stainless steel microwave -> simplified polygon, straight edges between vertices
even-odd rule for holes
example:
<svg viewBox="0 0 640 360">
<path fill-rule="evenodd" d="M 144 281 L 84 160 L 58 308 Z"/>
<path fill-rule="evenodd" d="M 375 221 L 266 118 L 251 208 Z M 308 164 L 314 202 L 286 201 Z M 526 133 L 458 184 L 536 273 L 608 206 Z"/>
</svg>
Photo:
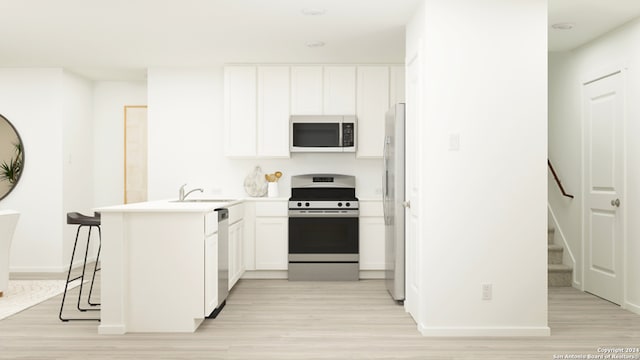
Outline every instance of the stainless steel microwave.
<svg viewBox="0 0 640 360">
<path fill-rule="evenodd" d="M 294 115 L 290 117 L 290 152 L 356 152 L 357 126 L 356 116 L 316 115 Z"/>
</svg>

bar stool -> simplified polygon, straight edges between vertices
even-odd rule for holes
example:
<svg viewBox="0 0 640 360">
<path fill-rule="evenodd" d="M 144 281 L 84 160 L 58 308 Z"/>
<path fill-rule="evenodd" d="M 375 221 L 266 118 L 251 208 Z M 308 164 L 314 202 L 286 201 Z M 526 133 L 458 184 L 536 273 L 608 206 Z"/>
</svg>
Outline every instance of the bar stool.
<svg viewBox="0 0 640 360">
<path fill-rule="evenodd" d="M 88 253 L 90 245 L 92 228 L 97 228 L 99 235 L 99 245 L 88 298 L 87 302 L 89 306 L 97 306 L 101 304 L 91 302 L 91 297 L 95 279 L 96 272 L 99 271 L 98 264 L 100 255 L 101 245 L 100 213 L 95 212 L 93 217 L 81 214 L 77 212 L 71 212 L 67 214 L 67 224 L 72 225 L 78 225 L 77 231 L 71 258 L 66 282 L 59 314 L 59 319 L 63 321 L 76 320 L 101 320 L 98 318 L 63 318 L 62 314 L 69 283 L 76 280 L 80 279 L 79 292 L 77 304 L 77 309 L 82 312 L 91 311 L 98 311 L 101 309 L 93 308 L 84 308 L 80 306 L 83 288 Z M 81 275 L 77 276 L 72 279 L 70 278 L 79 237 L 80 231 L 84 227 L 88 227 L 87 241 Z"/>
</svg>

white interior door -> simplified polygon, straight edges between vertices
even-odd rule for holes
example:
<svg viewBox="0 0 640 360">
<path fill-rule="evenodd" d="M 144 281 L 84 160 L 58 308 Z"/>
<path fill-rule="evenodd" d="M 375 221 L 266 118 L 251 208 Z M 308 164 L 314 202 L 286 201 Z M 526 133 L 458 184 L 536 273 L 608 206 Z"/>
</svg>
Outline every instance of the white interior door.
<svg viewBox="0 0 640 360">
<path fill-rule="evenodd" d="M 623 253 L 624 229 L 623 218 L 624 204 L 623 200 L 624 178 L 624 110 L 623 77 L 620 71 L 607 76 L 585 84 L 583 93 L 584 101 L 584 123 L 585 165 L 584 173 L 585 191 L 585 237 L 584 258 L 585 270 L 584 285 L 586 291 L 620 305 L 623 292 Z"/>
<path fill-rule="evenodd" d="M 405 199 L 410 204 L 405 211 L 405 268 L 406 272 L 405 281 L 405 308 L 417 323 L 419 318 L 420 291 L 420 276 L 421 272 L 419 258 L 420 252 L 419 233 L 419 187 L 420 151 L 418 138 L 420 111 L 420 52 L 407 64 L 407 79 L 406 86 L 407 92 L 405 134 Z"/>
<path fill-rule="evenodd" d="M 124 203 L 130 203 L 143 202 L 147 200 L 147 106 L 125 106 L 125 199 Z"/>
</svg>

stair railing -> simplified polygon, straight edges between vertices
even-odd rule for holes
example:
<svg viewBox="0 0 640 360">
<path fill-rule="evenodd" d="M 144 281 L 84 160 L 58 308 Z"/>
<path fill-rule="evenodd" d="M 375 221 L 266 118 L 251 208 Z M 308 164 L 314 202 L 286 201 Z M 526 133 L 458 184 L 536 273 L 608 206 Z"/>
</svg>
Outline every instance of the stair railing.
<svg viewBox="0 0 640 360">
<path fill-rule="evenodd" d="M 554 169 L 549 159 L 548 160 L 548 166 L 552 173 L 556 183 L 561 191 L 562 195 L 569 198 L 573 199 L 574 197 L 574 195 L 568 194 L 565 190 Z"/>
</svg>

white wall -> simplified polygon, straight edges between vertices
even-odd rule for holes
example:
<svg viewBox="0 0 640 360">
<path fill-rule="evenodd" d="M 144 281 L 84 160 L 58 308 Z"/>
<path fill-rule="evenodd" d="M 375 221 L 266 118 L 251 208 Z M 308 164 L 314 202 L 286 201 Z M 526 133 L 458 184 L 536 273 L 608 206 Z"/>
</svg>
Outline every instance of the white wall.
<svg viewBox="0 0 640 360">
<path fill-rule="evenodd" d="M 228 159 L 223 154 L 223 65 L 204 69 L 179 69 L 153 68 L 148 70 L 149 168 L 149 199 L 175 198 L 181 184 L 188 183 L 187 189 L 202 187 L 208 195 L 246 196 L 243 185 L 244 178 L 252 171 L 255 165 L 260 165 L 265 173 L 272 173 L 279 170 L 285 173 L 279 184 L 280 195 L 287 198 L 290 194 L 290 175 L 319 172 L 331 172 L 351 174 L 357 176 L 357 192 L 360 197 L 380 197 L 382 160 L 356 160 L 355 154 L 292 154 L 291 159 L 271 159 L 249 160 Z"/>
<path fill-rule="evenodd" d="M 0 68 L 0 110 L 14 125 L 21 136 L 24 144 L 25 165 L 21 179 L 12 193 L 0 202 L 0 209 L 14 209 L 21 213 L 12 244 L 10 261 L 11 271 L 61 271 L 62 238 L 64 219 L 62 212 L 63 200 L 62 192 L 63 120 L 61 108 L 63 94 L 62 69 L 36 68 L 25 69 L 11 68 Z"/>
<path fill-rule="evenodd" d="M 10 119 L 20 134 L 24 144 L 25 163 L 21 179 L 14 191 L 0 203 L 1 209 L 15 209 L 21 213 L 12 245 L 9 269 L 13 272 L 61 272 L 66 270 L 75 236 L 75 227 L 66 225 L 66 213 L 72 211 L 89 213 L 93 205 L 93 134 L 92 117 L 93 86 L 90 81 L 57 68 L 28 69 L 14 68 L 0 69 L 0 107 L 6 117 Z"/>
<path fill-rule="evenodd" d="M 582 228 L 581 208 L 582 204 L 582 160 L 581 84 L 590 77 L 611 68 L 625 65 L 626 117 L 625 131 L 626 135 L 626 187 L 622 203 L 626 212 L 626 247 L 624 251 L 625 271 L 625 283 L 624 307 L 640 314 L 640 264 L 637 260 L 637 254 L 640 254 L 640 223 L 634 220 L 640 216 L 640 190 L 637 185 L 640 181 L 640 145 L 637 140 L 640 135 L 640 104 L 636 100 L 640 95 L 640 78 L 637 73 L 640 62 L 640 18 L 570 53 L 549 55 L 550 72 L 554 78 L 550 83 L 550 95 L 554 98 L 550 100 L 549 123 L 549 156 L 557 165 L 562 180 L 572 192 L 578 193 L 575 200 L 569 201 L 562 199 L 556 190 L 550 188 L 555 185 L 550 183 L 549 202 L 560 223 L 578 263 L 574 271 L 578 272 L 577 279 L 581 283 L 583 269 Z"/>
<path fill-rule="evenodd" d="M 424 21 L 424 88 L 421 106 L 424 110 L 421 133 L 423 144 L 421 214 L 422 229 L 420 258 L 423 269 L 420 286 L 422 295 L 418 327 L 423 334 L 437 336 L 548 335 L 547 319 L 546 172 L 547 116 L 547 6 L 544 0 L 517 2 L 509 0 L 425 0 L 424 19 L 413 21 Z M 481 300 L 483 282 L 493 284 L 493 300 Z M 448 151 L 451 134 L 459 134 L 460 151 Z"/>
<path fill-rule="evenodd" d="M 94 154 L 93 169 L 95 175 L 94 182 L 94 202 L 96 206 L 106 206 L 122 204 L 124 199 L 124 105 L 147 105 L 146 82 L 99 81 L 94 83 L 93 96 L 93 150 Z"/>
<path fill-rule="evenodd" d="M 92 214 L 94 188 L 93 183 L 94 174 L 93 167 L 94 160 L 93 147 L 93 113 L 92 109 L 93 89 L 92 82 L 71 73 L 64 72 L 62 78 L 61 107 L 63 132 L 62 137 L 63 152 L 61 161 L 63 181 L 62 191 L 63 197 L 62 214 L 64 223 L 62 236 L 63 252 L 60 261 L 63 266 L 68 263 L 74 243 L 77 226 L 72 225 L 66 225 L 66 212 L 79 212 L 88 215 Z M 79 255 L 82 252 L 77 250 Z"/>
</svg>

